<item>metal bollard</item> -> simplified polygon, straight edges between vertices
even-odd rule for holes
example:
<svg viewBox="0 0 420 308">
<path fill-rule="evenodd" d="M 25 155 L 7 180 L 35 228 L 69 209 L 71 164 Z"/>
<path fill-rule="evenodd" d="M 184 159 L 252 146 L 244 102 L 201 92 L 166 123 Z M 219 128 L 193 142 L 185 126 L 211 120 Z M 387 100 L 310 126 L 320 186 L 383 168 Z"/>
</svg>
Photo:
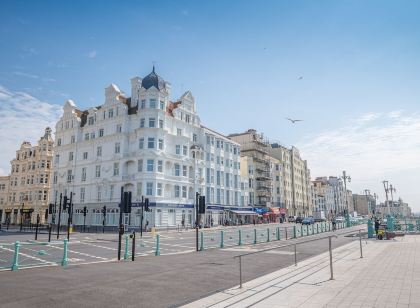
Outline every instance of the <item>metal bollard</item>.
<svg viewBox="0 0 420 308">
<path fill-rule="evenodd" d="M 296 233 L 296 226 L 293 226 L 293 238 L 297 239 L 296 238 L 297 236 Z"/>
<path fill-rule="evenodd" d="M 283 228 L 285 229 L 285 239 L 287 240 L 288 239 L 287 232 L 287 227 Z"/>
<path fill-rule="evenodd" d="M 257 244 L 257 231 L 254 227 L 254 244 Z"/>
<path fill-rule="evenodd" d="M 48 242 L 52 241 L 51 240 L 51 236 L 52 226 L 53 225 L 49 224 L 48 237 Z"/>
<path fill-rule="evenodd" d="M 132 236 L 132 261 L 136 260 L 135 259 L 135 240 L 136 234 L 135 236 L 135 231 L 133 231 Z"/>
<path fill-rule="evenodd" d="M 279 240 L 280 240 L 280 227 L 277 227 L 276 230 L 276 239 Z"/>
<path fill-rule="evenodd" d="M 19 254 L 20 242 L 18 241 L 16 241 L 15 244 L 14 254 L 13 263 L 11 270 L 14 271 L 19 269 Z"/>
<path fill-rule="evenodd" d="M 295 266 L 297 266 L 297 247 L 295 246 L 297 246 L 295 243 L 294 248 L 294 256 Z"/>
<path fill-rule="evenodd" d="M 242 244 L 242 230 L 239 229 L 238 232 L 238 246 L 241 246 Z"/>
<path fill-rule="evenodd" d="M 306 225 L 306 234 L 308 237 L 309 233 L 309 225 Z"/>
<path fill-rule="evenodd" d="M 160 236 L 158 233 L 156 236 L 156 247 L 155 256 L 159 256 L 160 254 Z"/>
<path fill-rule="evenodd" d="M 303 225 L 301 225 L 301 234 L 300 234 L 302 238 L 303 234 Z"/>
<path fill-rule="evenodd" d="M 224 248 L 224 232 L 222 229 L 220 234 L 221 238 L 220 243 L 220 248 Z"/>
<path fill-rule="evenodd" d="M 64 239 L 63 244 L 63 256 L 61 264 L 63 266 L 67 266 L 68 264 L 68 239 Z"/>
<path fill-rule="evenodd" d="M 319 223 L 317 223 L 317 234 L 319 234 Z"/>
<path fill-rule="evenodd" d="M 331 277 L 330 275 L 330 280 L 333 280 L 334 279 L 333 275 L 333 271 L 332 256 L 332 249 L 331 236 L 328 237 L 329 241 L 329 249 L 330 265 L 330 271 Z"/>
<path fill-rule="evenodd" d="M 129 256 L 129 246 L 128 248 L 129 244 L 129 240 L 128 235 L 125 235 L 125 245 L 124 256 L 124 260 L 128 260 Z"/>
<path fill-rule="evenodd" d="M 362 243 L 361 230 L 359 230 L 359 236 L 360 250 L 360 258 L 363 258 L 363 254 Z"/>
</svg>

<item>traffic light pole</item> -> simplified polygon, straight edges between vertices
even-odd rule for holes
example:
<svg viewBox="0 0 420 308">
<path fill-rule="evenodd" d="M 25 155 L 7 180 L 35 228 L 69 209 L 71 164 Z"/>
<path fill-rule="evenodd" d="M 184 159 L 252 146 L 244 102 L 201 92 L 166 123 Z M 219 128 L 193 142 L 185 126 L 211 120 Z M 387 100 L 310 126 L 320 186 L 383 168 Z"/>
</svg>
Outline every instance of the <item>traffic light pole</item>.
<svg viewBox="0 0 420 308">
<path fill-rule="evenodd" d="M 60 231 L 61 218 L 62 202 L 62 193 L 60 193 L 59 210 L 58 222 L 57 229 L 57 239 L 59 239 Z"/>
<path fill-rule="evenodd" d="M 196 251 L 199 251 L 199 231 L 198 216 L 199 218 L 198 211 L 198 200 L 199 194 L 200 193 L 196 192 L 196 202 L 195 206 L 196 212 L 195 222 L 196 226 Z"/>
<path fill-rule="evenodd" d="M 122 217 L 124 203 L 123 205 L 124 192 L 124 189 L 125 188 L 121 187 L 121 194 L 119 210 L 120 211 L 119 222 L 119 227 L 118 231 L 119 235 L 118 244 L 118 260 L 122 259 L 121 258 L 121 249 L 122 233 L 123 229 L 122 222 Z"/>
<path fill-rule="evenodd" d="M 141 206 L 141 210 L 140 225 L 140 235 L 142 239 L 143 227 L 143 220 L 144 204 L 144 197 L 142 196 Z"/>
<path fill-rule="evenodd" d="M 70 227 L 72 223 L 72 209 L 73 205 L 72 202 L 72 198 L 73 192 L 70 192 L 70 204 L 68 206 L 68 218 L 67 235 L 67 240 L 70 240 Z"/>
</svg>

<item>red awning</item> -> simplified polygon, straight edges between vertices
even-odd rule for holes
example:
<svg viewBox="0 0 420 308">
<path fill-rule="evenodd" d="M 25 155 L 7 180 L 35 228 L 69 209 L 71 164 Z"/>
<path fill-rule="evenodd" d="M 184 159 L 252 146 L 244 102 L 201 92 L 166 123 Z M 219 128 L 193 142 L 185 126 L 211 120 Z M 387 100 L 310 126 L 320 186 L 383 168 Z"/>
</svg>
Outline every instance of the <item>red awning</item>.
<svg viewBox="0 0 420 308">
<path fill-rule="evenodd" d="M 280 214 L 280 209 L 278 208 L 272 208 L 274 207 L 270 208 L 271 213 L 269 214 Z"/>
</svg>

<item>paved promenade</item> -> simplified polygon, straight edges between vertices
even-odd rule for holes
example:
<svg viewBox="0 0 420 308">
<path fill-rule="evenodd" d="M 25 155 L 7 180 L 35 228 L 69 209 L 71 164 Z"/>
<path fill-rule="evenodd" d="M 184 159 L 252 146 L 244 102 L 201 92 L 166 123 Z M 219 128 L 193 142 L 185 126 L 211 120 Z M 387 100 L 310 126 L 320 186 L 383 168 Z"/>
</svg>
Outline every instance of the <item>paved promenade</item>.
<svg viewBox="0 0 420 308">
<path fill-rule="evenodd" d="M 329 256 L 327 252 L 301 262 L 296 266 L 291 266 L 245 283 L 242 289 L 235 287 L 189 304 L 185 307 L 301 307 L 420 307 L 420 236 L 410 235 L 390 241 L 363 240 L 363 259 L 360 258 L 359 242 L 355 241 L 346 245 L 333 250 L 333 258 L 334 280 L 330 280 Z"/>
</svg>

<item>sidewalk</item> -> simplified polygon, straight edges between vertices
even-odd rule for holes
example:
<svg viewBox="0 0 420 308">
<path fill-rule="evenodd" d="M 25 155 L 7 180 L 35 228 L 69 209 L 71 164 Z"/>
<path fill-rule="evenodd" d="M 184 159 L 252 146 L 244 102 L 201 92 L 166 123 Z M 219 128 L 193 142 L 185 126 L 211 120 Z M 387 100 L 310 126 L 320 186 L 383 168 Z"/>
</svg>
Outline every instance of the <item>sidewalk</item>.
<svg viewBox="0 0 420 308">
<path fill-rule="evenodd" d="M 291 266 L 243 284 L 243 289 L 235 287 L 184 306 L 187 307 L 288 307 L 420 307 L 420 236 L 410 235 L 391 241 L 363 240 L 363 260 L 360 256 L 359 241 L 355 241 L 339 248 L 333 250 L 333 258 L 334 280 L 330 280 L 329 255 L 325 253 L 298 263 L 298 266 Z"/>
</svg>

